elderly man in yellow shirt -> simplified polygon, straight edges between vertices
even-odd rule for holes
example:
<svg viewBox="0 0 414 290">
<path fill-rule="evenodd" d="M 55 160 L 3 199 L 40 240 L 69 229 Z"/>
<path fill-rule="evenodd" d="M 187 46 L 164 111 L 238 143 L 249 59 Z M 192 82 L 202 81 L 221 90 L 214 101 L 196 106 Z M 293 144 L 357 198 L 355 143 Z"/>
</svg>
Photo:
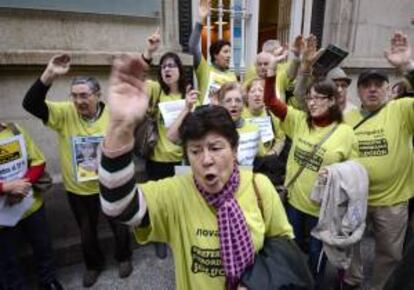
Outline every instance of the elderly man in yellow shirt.
<svg viewBox="0 0 414 290">
<path fill-rule="evenodd" d="M 43 73 L 27 92 L 22 105 L 27 111 L 41 120 L 43 124 L 56 132 L 58 137 L 58 148 L 60 157 L 62 177 L 69 204 L 79 228 L 83 253 L 86 269 L 83 276 L 83 287 L 90 287 L 95 283 L 104 268 L 105 260 L 104 254 L 100 248 L 97 229 L 100 211 L 98 177 L 95 171 L 85 175 L 77 164 L 80 158 L 80 144 L 93 144 L 95 149 L 103 137 L 109 118 L 109 112 L 106 105 L 101 99 L 101 91 L 99 82 L 93 77 L 87 76 L 77 76 L 72 81 L 69 101 L 52 101 L 46 100 L 46 96 L 54 81 L 68 72 L 71 64 L 69 55 L 64 54 L 52 57 Z M 129 227 L 117 224 L 113 220 L 107 219 L 115 238 L 115 257 L 119 264 L 119 277 L 124 278 L 130 275 L 132 271 L 130 239 Z"/>
<path fill-rule="evenodd" d="M 385 283 L 402 256 L 403 243 L 408 223 L 408 201 L 412 195 L 413 184 L 414 180 L 412 175 L 414 163 L 412 158 L 413 150 L 412 142 L 414 133 L 414 98 L 403 98 L 388 102 L 388 76 L 381 71 L 370 69 L 360 74 L 357 84 L 358 92 L 363 108 L 351 111 L 345 117 L 345 121 L 353 127 L 359 144 L 359 160 L 368 170 L 370 183 L 368 205 L 368 220 L 372 221 L 376 245 L 373 275 L 371 283 L 371 290 L 377 290 L 383 289 Z M 392 38 L 390 51 L 386 52 L 386 57 L 389 63 L 401 71 L 414 71 L 414 61 L 411 54 L 411 47 L 406 36 L 400 32 L 396 32 Z M 362 273 L 357 271 L 359 267 L 352 267 L 345 280 L 348 285 L 355 287 L 362 282 Z"/>
</svg>

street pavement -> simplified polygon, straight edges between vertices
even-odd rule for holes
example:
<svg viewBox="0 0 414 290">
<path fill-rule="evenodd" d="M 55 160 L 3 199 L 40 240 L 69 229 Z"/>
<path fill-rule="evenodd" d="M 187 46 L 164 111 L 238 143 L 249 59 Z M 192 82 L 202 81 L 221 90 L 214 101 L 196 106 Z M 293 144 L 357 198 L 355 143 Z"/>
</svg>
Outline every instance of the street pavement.
<svg viewBox="0 0 414 290">
<path fill-rule="evenodd" d="M 158 289 L 167 290 L 171 290 L 175 289 L 174 269 L 172 257 L 170 251 L 167 258 L 163 260 L 156 257 L 153 245 L 141 246 L 135 249 L 133 255 L 133 261 L 134 269 L 132 273 L 128 278 L 120 279 L 118 275 L 118 270 L 117 263 L 113 260 L 108 261 L 108 265 L 102 273 L 93 287 L 87 288 L 82 288 L 82 276 L 85 268 L 83 264 L 77 264 L 65 267 L 59 269 L 59 278 L 65 289 L 66 290 L 84 289 L 97 290 L 154 290 Z"/>
<path fill-rule="evenodd" d="M 112 260 L 108 261 L 108 265 L 99 278 L 96 284 L 88 289 L 95 290 L 162 290 L 171 290 L 175 289 L 174 267 L 171 252 L 166 259 L 162 260 L 156 257 L 153 245 L 148 245 L 139 247 L 134 250 L 133 259 L 134 270 L 130 277 L 123 279 L 119 279 L 117 264 Z M 69 290 L 82 289 L 82 276 L 84 269 L 83 263 L 65 267 L 59 269 L 59 277 L 65 289 Z M 362 244 L 363 261 L 365 265 L 364 270 L 367 277 L 369 277 L 374 253 L 374 245 L 371 237 L 365 237 Z M 328 265 L 323 289 L 330 290 L 334 290 L 334 284 L 336 272 L 334 268 Z M 366 280 L 360 290 L 367 290 L 370 288 Z"/>
</svg>

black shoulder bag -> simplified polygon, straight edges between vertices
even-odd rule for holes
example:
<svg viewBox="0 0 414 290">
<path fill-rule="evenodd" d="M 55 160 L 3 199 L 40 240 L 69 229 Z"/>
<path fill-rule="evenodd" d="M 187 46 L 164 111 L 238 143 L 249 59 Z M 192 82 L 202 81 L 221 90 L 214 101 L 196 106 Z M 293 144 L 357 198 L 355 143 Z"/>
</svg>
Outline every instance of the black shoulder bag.
<svg viewBox="0 0 414 290">
<path fill-rule="evenodd" d="M 138 126 L 136 128 L 134 132 L 135 141 L 134 148 L 134 155 L 142 157 L 145 159 L 149 158 L 153 151 L 158 140 L 159 136 L 157 124 L 156 108 L 159 101 L 162 89 L 159 90 L 158 98 L 154 101 L 151 97 L 149 105 L 149 109 L 142 123 Z"/>
<path fill-rule="evenodd" d="M 294 241 L 287 237 L 265 237 L 263 248 L 255 255 L 254 264 L 245 271 L 241 278 L 241 283 L 250 290 L 306 290 L 313 289 L 313 279 L 306 262 L 306 258 Z M 255 181 L 255 175 L 253 175 L 253 185 L 259 208 L 264 221 L 264 214 L 261 196 Z"/>
</svg>

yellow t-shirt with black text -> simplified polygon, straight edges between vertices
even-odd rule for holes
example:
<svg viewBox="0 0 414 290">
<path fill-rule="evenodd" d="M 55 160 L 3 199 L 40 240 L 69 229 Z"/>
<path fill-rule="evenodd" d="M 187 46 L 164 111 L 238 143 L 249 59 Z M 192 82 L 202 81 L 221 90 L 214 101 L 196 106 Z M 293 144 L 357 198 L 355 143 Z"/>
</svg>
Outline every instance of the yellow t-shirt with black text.
<svg viewBox="0 0 414 290">
<path fill-rule="evenodd" d="M 134 228 L 135 238 L 140 243 L 155 241 L 168 243 L 172 250 L 174 259 L 177 290 L 187 290 L 191 289 L 204 290 L 225 290 L 225 279 L 220 257 L 220 250 L 216 210 L 209 206 L 195 187 L 192 174 L 168 178 L 157 182 L 150 182 L 138 185 L 144 195 L 147 204 L 150 221 L 150 226 L 143 228 Z M 292 228 L 288 221 L 282 204 L 273 186 L 265 176 L 259 174 L 255 176 L 263 206 L 265 220 L 263 220 L 254 191 L 252 181 L 253 175 L 250 171 L 241 170 L 240 184 L 234 196 L 243 212 L 252 237 L 254 247 L 256 252 L 263 247 L 264 237 L 277 236 L 285 236 L 293 238 Z"/>
<path fill-rule="evenodd" d="M 305 164 L 305 168 L 300 175 L 289 188 L 288 201 L 295 208 L 303 212 L 318 218 L 320 207 L 310 200 L 310 195 L 318 176 L 318 172 L 322 167 L 347 160 L 356 157 L 357 141 L 354 133 L 351 127 L 343 123 L 339 124 L 336 130 L 322 145 L 309 161 L 309 158 L 314 148 L 334 127 L 337 123 L 333 123 L 325 127 L 321 127 L 315 126 L 309 129 L 306 113 L 288 106 L 288 111 L 285 120 L 281 122 L 281 126 L 284 131 L 292 140 L 292 145 L 289 153 L 287 165 L 287 172 L 285 182 L 289 182 L 303 164 Z"/>
<path fill-rule="evenodd" d="M 109 114 L 105 105 L 99 118 L 94 122 L 88 122 L 81 118 L 72 102 L 58 102 L 46 101 L 49 111 L 49 118 L 46 126 L 54 130 L 58 135 L 58 149 L 60 158 L 63 183 L 66 190 L 79 195 L 87 195 L 98 194 L 99 190 L 98 180 L 78 182 L 75 175 L 75 170 L 73 167 L 72 144 L 72 138 L 80 136 L 104 136 L 109 120 Z"/>
<path fill-rule="evenodd" d="M 369 175 L 369 189 L 368 204 L 371 206 L 391 206 L 408 200 L 412 195 L 414 190 L 413 161 L 413 147 L 412 143 L 414 130 L 414 99 L 410 98 L 404 98 L 388 102 L 377 114 L 366 121 L 354 131 L 358 141 L 358 148 L 359 160 L 366 168 Z M 354 110 L 345 115 L 345 121 L 351 126 L 355 126 L 363 117 L 360 110 Z"/>
</svg>

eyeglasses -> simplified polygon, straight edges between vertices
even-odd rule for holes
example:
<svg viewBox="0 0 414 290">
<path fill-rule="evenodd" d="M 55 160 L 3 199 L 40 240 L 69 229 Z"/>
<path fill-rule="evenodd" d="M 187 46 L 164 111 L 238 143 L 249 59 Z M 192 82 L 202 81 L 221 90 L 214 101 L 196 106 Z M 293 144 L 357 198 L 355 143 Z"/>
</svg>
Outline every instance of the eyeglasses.
<svg viewBox="0 0 414 290">
<path fill-rule="evenodd" d="M 161 65 L 161 69 L 172 68 L 177 68 L 177 65 L 174 63 L 169 63 Z"/>
<path fill-rule="evenodd" d="M 241 104 L 243 103 L 243 99 L 241 98 L 227 98 L 226 100 L 226 97 L 223 101 L 224 104 L 232 104 L 234 102 L 236 104 Z"/>
<path fill-rule="evenodd" d="M 305 101 L 307 102 L 314 101 L 319 103 L 326 99 L 327 99 L 331 98 L 327 96 L 315 96 L 311 97 L 305 97 Z"/>
<path fill-rule="evenodd" d="M 78 99 L 82 99 L 84 100 L 89 98 L 93 93 L 81 93 L 77 94 L 75 93 L 71 93 L 70 96 L 70 98 L 75 99 L 73 100 Z"/>
</svg>

